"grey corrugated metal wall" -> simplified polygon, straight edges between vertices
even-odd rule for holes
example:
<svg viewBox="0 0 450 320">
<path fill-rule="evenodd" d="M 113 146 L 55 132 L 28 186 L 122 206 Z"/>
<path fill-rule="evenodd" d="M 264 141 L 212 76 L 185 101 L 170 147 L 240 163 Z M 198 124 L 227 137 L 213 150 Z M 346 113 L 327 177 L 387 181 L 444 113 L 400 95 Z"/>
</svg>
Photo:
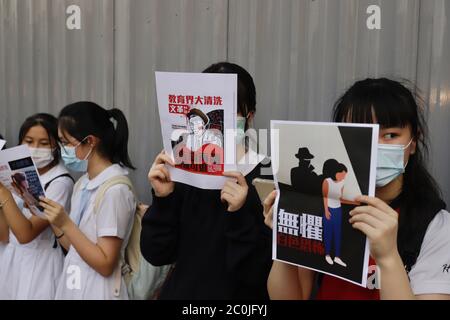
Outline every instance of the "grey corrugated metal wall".
<svg viewBox="0 0 450 320">
<path fill-rule="evenodd" d="M 200 71 L 213 62 L 227 59 L 243 65 L 254 75 L 258 94 L 257 114 L 255 124 L 257 128 L 267 128 L 270 119 L 308 120 L 330 120 L 331 105 L 342 92 L 357 79 L 380 76 L 408 79 L 418 84 L 425 95 L 433 143 L 431 165 L 450 203 L 450 152 L 448 147 L 450 115 L 450 0 L 216 0 L 0 0 L 0 132 L 15 144 L 18 127 L 26 116 L 38 111 L 57 112 L 68 103 L 78 100 L 93 100 L 104 106 L 121 108 L 129 119 L 131 130 L 131 156 L 139 168 L 133 177 L 142 198 L 149 202 L 149 188 L 145 177 L 151 161 L 162 148 L 154 85 L 154 70 Z M 66 30 L 66 8 L 73 4 L 80 5 L 82 17 L 81 30 Z M 377 4 L 381 7 L 382 30 L 367 30 L 367 6 Z"/>
</svg>

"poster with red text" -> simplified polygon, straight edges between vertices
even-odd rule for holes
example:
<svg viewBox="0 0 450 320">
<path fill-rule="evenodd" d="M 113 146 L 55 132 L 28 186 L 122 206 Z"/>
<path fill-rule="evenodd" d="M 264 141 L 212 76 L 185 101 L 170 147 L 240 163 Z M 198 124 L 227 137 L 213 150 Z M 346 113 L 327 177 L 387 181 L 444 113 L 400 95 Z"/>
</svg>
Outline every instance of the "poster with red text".
<svg viewBox="0 0 450 320">
<path fill-rule="evenodd" d="M 156 72 L 156 88 L 164 148 L 165 152 L 171 156 L 176 165 L 169 168 L 172 180 L 187 184 L 204 189 L 221 189 L 228 178 L 222 177 L 223 171 L 232 170 L 235 166 L 235 135 L 237 104 L 237 75 L 231 74 L 183 73 L 163 72 Z"/>
</svg>

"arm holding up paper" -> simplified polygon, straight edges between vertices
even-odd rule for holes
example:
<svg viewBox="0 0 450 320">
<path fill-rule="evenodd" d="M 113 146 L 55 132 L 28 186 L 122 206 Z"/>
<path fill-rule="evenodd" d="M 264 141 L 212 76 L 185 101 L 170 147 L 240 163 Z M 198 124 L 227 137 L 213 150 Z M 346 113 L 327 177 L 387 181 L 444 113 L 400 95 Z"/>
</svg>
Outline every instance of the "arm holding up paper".
<svg viewBox="0 0 450 320">
<path fill-rule="evenodd" d="M 19 208 L 16 203 L 11 192 L 0 182 L 0 201 L 4 202 L 7 201 L 2 209 L 4 218 L 3 222 L 7 222 L 7 223 L 15 235 L 19 242 L 23 244 L 31 242 L 34 239 L 49 225 L 47 221 L 36 216 L 32 216 L 29 220 L 24 216 Z"/>
<path fill-rule="evenodd" d="M 149 181 L 153 188 L 156 196 L 161 197 L 165 197 L 169 195 L 174 191 L 175 183 L 170 179 L 170 175 L 166 165 L 175 166 L 172 160 L 163 150 L 157 157 L 154 162 L 149 172 L 148 177 Z"/>
</svg>

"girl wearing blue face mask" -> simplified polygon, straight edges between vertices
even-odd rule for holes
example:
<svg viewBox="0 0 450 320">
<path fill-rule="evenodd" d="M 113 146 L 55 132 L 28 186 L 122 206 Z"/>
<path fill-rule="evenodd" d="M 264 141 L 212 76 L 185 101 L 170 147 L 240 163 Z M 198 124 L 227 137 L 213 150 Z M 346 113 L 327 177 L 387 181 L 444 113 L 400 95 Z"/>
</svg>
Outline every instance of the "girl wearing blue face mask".
<svg viewBox="0 0 450 320">
<path fill-rule="evenodd" d="M 65 163 L 72 170 L 86 173 L 78 180 L 74 188 L 70 217 L 63 207 L 48 199 L 42 199 L 41 205 L 44 207 L 46 216 L 50 222 L 62 231 L 61 242 L 68 251 L 59 284 L 56 293 L 56 299 L 98 299 L 102 300 L 127 299 L 128 297 L 120 266 L 133 224 L 136 207 L 135 195 L 127 184 L 117 184 L 107 188 L 100 202 L 95 204 L 96 198 L 102 187 L 118 178 L 124 178 L 129 174 L 125 167 L 134 169 L 128 155 L 128 125 L 123 113 L 117 109 L 107 110 L 91 102 L 78 102 L 65 107 L 59 115 L 59 134 L 62 145 L 61 152 Z"/>
<path fill-rule="evenodd" d="M 271 232 L 264 224 L 263 217 L 258 213 L 263 209 L 256 190 L 252 184 L 253 179 L 264 175 L 263 157 L 259 156 L 245 141 L 243 133 L 248 129 L 250 121 L 256 108 L 256 93 L 252 77 L 246 70 L 237 65 L 229 63 L 217 63 L 206 69 L 204 73 L 232 73 L 238 75 L 238 119 L 237 156 L 240 172 L 228 172 L 223 175 L 234 179 L 227 182 L 222 190 L 205 190 L 179 183 L 172 182 L 166 165 L 175 165 L 170 157 L 163 153 L 158 155 L 149 173 L 149 180 L 153 188 L 153 205 L 145 215 L 142 222 L 141 250 L 144 257 L 154 265 L 177 264 L 162 288 L 160 299 L 268 299 L 266 281 L 271 265 Z"/>
<path fill-rule="evenodd" d="M 14 196 L 0 183 L 0 203 L 5 203 L 0 211 L 0 218 L 5 222 L 0 232 L 2 240 L 8 243 L 6 247 L 0 263 L 0 299 L 51 299 L 55 298 L 56 285 L 62 271 L 63 259 L 63 253 L 56 240 L 62 233 L 56 228 L 50 226 L 48 221 L 33 215 L 21 198 Z M 20 129 L 19 136 L 20 143 L 28 145 L 34 162 L 38 169 L 41 181 L 48 197 L 62 206 L 69 210 L 73 185 L 73 181 L 61 160 L 58 143 L 58 127 L 57 120 L 54 116 L 47 114 L 36 114 L 25 121 Z"/>
<path fill-rule="evenodd" d="M 334 121 L 339 122 L 362 123 L 376 123 L 380 125 L 376 189 L 376 198 L 363 196 L 358 199 L 362 204 L 351 212 L 348 220 L 354 228 L 364 233 L 369 239 L 371 254 L 367 288 L 361 288 L 339 279 L 324 275 L 321 281 L 317 298 L 326 299 L 450 299 L 450 279 L 443 269 L 450 259 L 450 216 L 442 199 L 437 185 L 426 169 L 427 129 L 422 112 L 413 93 L 399 82 L 384 79 L 368 79 L 355 83 L 337 102 L 334 109 Z M 271 298 L 306 299 L 310 297 L 314 281 L 314 272 L 275 262 L 268 282 Z M 267 201 L 266 216 L 269 212 L 275 195 L 271 195 Z"/>
</svg>

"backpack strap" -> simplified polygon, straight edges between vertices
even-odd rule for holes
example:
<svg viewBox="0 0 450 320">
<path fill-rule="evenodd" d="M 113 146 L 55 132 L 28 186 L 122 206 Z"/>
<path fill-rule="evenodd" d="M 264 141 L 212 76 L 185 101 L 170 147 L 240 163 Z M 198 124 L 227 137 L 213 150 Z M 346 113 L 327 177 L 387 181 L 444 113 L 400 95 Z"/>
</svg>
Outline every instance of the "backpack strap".
<svg viewBox="0 0 450 320">
<path fill-rule="evenodd" d="M 107 191 L 112 187 L 116 185 L 120 185 L 120 184 L 128 186 L 135 196 L 136 194 L 134 188 L 130 180 L 127 176 L 117 176 L 108 180 L 100 186 L 95 198 L 94 203 L 94 214 L 97 214 L 101 204 Z M 114 285 L 113 292 L 114 296 L 119 297 L 120 293 L 122 274 L 122 269 L 126 264 L 124 257 L 120 256 L 118 268 L 115 269 L 113 274 L 114 280 Z"/>
<path fill-rule="evenodd" d="M 108 180 L 100 186 L 100 187 L 96 195 L 94 203 L 94 211 L 95 215 L 97 213 L 107 191 L 113 186 L 122 184 L 128 186 L 135 196 L 136 194 L 132 183 L 128 177 L 124 176 L 117 176 Z"/>
<path fill-rule="evenodd" d="M 73 178 L 70 174 L 66 173 L 61 175 L 60 175 L 52 179 L 48 182 L 46 183 L 44 187 L 44 191 L 47 191 L 48 187 L 52 184 L 51 183 L 58 179 L 63 177 L 67 177 L 69 178 L 75 183 L 74 179 Z M 58 245 L 58 241 L 57 240 L 55 235 L 55 237 L 53 247 L 53 249 L 56 249 Z M 64 253 L 64 248 L 63 251 Z"/>
<path fill-rule="evenodd" d="M 48 187 L 52 184 L 51 183 L 58 179 L 63 177 L 67 177 L 69 178 L 75 183 L 74 179 L 73 178 L 70 174 L 66 173 L 61 175 L 60 175 L 54 178 L 45 184 L 44 189 L 44 191 L 47 191 Z"/>
</svg>

